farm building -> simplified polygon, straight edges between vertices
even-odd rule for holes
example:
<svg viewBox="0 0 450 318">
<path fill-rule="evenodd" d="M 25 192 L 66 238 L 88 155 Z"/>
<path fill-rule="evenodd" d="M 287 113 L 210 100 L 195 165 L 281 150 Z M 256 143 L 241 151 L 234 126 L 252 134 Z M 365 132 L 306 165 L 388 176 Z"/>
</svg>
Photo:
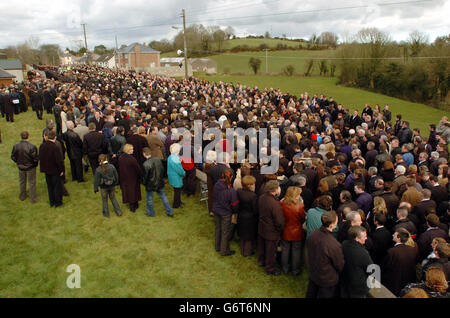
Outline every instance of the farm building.
<svg viewBox="0 0 450 318">
<path fill-rule="evenodd" d="M 15 80 L 18 82 L 23 82 L 24 78 L 21 60 L 17 59 L 0 59 L 0 69 L 2 69 L 8 73 L 9 73 L 15 76 Z"/>
<path fill-rule="evenodd" d="M 14 80 L 15 76 L 7 72 L 2 69 L 0 69 L 0 88 L 9 86 L 10 85 L 13 83 L 13 78 Z"/>
<path fill-rule="evenodd" d="M 189 60 L 192 66 L 194 72 L 204 72 L 208 74 L 217 74 L 217 62 L 211 59 L 207 58 L 193 58 Z"/>
</svg>

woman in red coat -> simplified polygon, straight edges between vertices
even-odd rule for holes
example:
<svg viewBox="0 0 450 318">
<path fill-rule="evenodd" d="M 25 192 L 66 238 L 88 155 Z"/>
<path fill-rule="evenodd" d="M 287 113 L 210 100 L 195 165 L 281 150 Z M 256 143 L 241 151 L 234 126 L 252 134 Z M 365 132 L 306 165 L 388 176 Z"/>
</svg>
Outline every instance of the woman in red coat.
<svg viewBox="0 0 450 318">
<path fill-rule="evenodd" d="M 281 257 L 282 261 L 282 269 L 286 275 L 289 271 L 289 265 L 291 265 L 292 273 L 296 276 L 300 274 L 302 243 L 305 237 L 304 231 L 302 226 L 305 220 L 305 212 L 304 205 L 300 197 L 302 190 L 298 187 L 289 187 L 284 198 L 281 203 L 285 218 L 285 226 L 283 231 L 281 244 L 282 248 L 282 253 Z M 291 262 L 288 261 L 291 257 Z"/>
<path fill-rule="evenodd" d="M 120 186 L 122 191 L 122 195 L 123 203 L 129 203 L 131 212 L 135 212 L 138 208 L 138 203 L 141 199 L 141 194 L 140 181 L 142 173 L 139 165 L 133 154 L 134 149 L 132 145 L 126 143 L 123 148 L 123 154 L 119 158 L 118 162 L 119 168 Z"/>
</svg>

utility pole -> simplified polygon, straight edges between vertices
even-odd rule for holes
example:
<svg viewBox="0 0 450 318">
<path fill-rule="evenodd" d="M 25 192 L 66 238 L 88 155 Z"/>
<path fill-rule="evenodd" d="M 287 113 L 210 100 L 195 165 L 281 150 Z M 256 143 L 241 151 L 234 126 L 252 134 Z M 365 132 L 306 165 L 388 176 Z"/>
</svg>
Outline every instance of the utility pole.
<svg viewBox="0 0 450 318">
<path fill-rule="evenodd" d="M 182 9 L 183 24 L 183 28 L 184 46 L 184 53 L 185 75 L 185 79 L 188 79 L 188 64 L 187 53 L 186 34 L 186 20 L 185 9 Z"/>
<path fill-rule="evenodd" d="M 116 47 L 115 52 L 115 67 L 117 70 L 118 66 L 118 49 L 117 34 L 115 34 L 115 43 Z"/>
<path fill-rule="evenodd" d="M 88 53 L 87 39 L 86 34 L 86 23 L 82 23 L 84 24 L 80 24 L 83 26 L 84 34 L 85 46 L 86 52 L 86 56 L 88 64 L 89 64 Z"/>
<path fill-rule="evenodd" d="M 268 53 L 269 49 L 264 49 L 264 50 L 266 53 L 266 73 L 268 73 Z"/>
</svg>

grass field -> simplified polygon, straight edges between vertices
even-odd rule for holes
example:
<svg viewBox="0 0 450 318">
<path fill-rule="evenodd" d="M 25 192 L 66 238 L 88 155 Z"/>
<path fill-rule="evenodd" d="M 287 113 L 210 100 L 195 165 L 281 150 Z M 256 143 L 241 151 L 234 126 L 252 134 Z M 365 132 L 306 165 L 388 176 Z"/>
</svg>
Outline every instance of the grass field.
<svg viewBox="0 0 450 318">
<path fill-rule="evenodd" d="M 305 74 L 307 64 L 310 58 L 325 58 L 330 57 L 332 51 L 325 50 L 315 51 L 301 50 L 291 51 L 269 51 L 267 60 L 268 64 L 268 73 L 273 73 L 278 74 L 282 73 L 282 69 L 288 65 L 294 65 L 296 74 Z M 217 62 L 218 66 L 218 74 L 229 73 L 242 73 L 248 75 L 253 75 L 253 71 L 248 64 L 250 57 L 258 58 L 261 60 L 260 73 L 266 73 L 266 53 L 262 51 L 260 52 L 246 52 L 215 55 L 209 57 Z M 319 60 L 315 60 L 312 75 L 319 75 Z M 328 66 L 330 66 L 330 61 L 328 61 Z"/>
<path fill-rule="evenodd" d="M 429 134 L 428 125 L 432 123 L 438 124 L 443 115 L 448 115 L 448 112 L 430 107 L 422 104 L 414 103 L 391 97 L 358 89 L 338 86 L 336 86 L 337 78 L 311 77 L 307 78 L 303 77 L 267 76 L 233 76 L 223 75 L 211 76 L 201 75 L 200 77 L 212 82 L 217 81 L 239 83 L 250 86 L 257 86 L 261 89 L 268 88 L 280 88 L 283 92 L 287 92 L 298 96 L 302 93 L 307 92 L 311 95 L 316 93 L 334 97 L 335 100 L 351 110 L 357 109 L 361 112 L 366 102 L 373 106 L 378 103 L 382 108 L 385 104 L 389 104 L 392 114 L 392 118 L 395 122 L 395 115 L 399 113 L 402 114 L 404 120 L 409 120 L 411 128 L 419 128 L 426 138 Z"/>
<path fill-rule="evenodd" d="M 222 50 L 232 49 L 233 47 L 246 45 L 251 48 L 258 47 L 262 44 L 266 44 L 270 49 L 275 49 L 279 44 L 286 45 L 290 48 L 297 49 L 301 47 L 305 48 L 307 44 L 306 42 L 300 42 L 289 40 L 274 39 L 258 38 L 235 38 L 237 39 L 232 39 L 224 41 L 222 45 Z M 217 49 L 217 45 L 215 42 L 213 48 Z"/>
<path fill-rule="evenodd" d="M 221 257 L 214 249 L 213 239 L 214 231 L 213 219 L 207 214 L 205 203 L 200 204 L 197 198 L 182 198 L 187 207 L 175 211 L 175 218 L 168 218 L 158 197 L 156 200 L 156 218 L 146 218 L 143 200 L 136 214 L 130 213 L 127 206 L 121 205 L 125 215 L 119 218 L 110 210 L 111 218 L 106 220 L 101 214 L 101 197 L 93 193 L 92 172 L 87 173 L 88 182 L 82 185 L 71 182 L 70 167 L 66 159 L 68 197 L 64 197 L 64 207 L 57 209 L 49 207 L 44 175 L 37 172 L 38 203 L 32 205 L 28 199 L 22 203 L 19 199 L 18 170 L 10 158 L 11 147 L 20 139 L 19 135 L 22 130 L 29 130 L 32 144 L 40 145 L 43 126 L 48 115 L 44 115 L 44 121 L 38 121 L 31 111 L 15 117 L 15 123 L 6 123 L 4 118 L 0 118 L 0 127 L 3 141 L 0 145 L 0 223 L 2 227 L 0 234 L 0 297 L 97 297 L 216 298 L 220 297 L 265 298 L 287 298 L 304 297 L 307 283 L 307 272 L 304 268 L 301 277 L 283 275 L 278 277 L 264 275 L 262 268 L 258 267 L 256 257 L 244 258 L 240 255 L 237 241 L 232 241 L 232 248 L 238 252 L 232 257 Z M 81 289 L 70 289 L 65 285 L 68 275 L 66 268 L 71 264 L 78 264 L 81 269 Z M 173 196 L 170 186 L 165 186 L 170 202 Z M 115 194 L 121 204 L 121 195 L 119 188 Z"/>
</svg>

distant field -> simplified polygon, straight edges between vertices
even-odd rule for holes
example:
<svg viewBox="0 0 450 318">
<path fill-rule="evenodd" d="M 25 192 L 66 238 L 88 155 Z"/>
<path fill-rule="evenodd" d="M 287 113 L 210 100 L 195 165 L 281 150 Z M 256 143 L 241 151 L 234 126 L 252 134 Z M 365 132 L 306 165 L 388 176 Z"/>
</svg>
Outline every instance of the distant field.
<svg viewBox="0 0 450 318">
<path fill-rule="evenodd" d="M 272 39 L 268 39 L 262 38 L 264 39 L 256 38 L 258 39 L 250 38 L 240 38 L 238 39 L 233 39 L 225 41 L 222 45 L 222 49 L 231 49 L 237 46 L 247 45 L 250 47 L 258 47 L 262 44 L 266 44 L 270 48 L 275 48 L 279 44 L 286 45 L 291 48 L 295 48 L 296 49 L 301 47 L 303 48 L 307 47 L 305 42 L 300 42 L 289 40 Z"/>
<path fill-rule="evenodd" d="M 268 73 L 281 73 L 283 68 L 288 65 L 293 65 L 295 68 L 295 73 L 304 74 L 306 70 L 306 66 L 310 58 L 326 58 L 331 56 L 333 51 L 326 50 L 314 51 L 302 50 L 292 51 L 268 51 Z M 218 63 L 218 74 L 223 74 L 226 70 L 229 73 L 242 73 L 250 75 L 254 73 L 253 72 L 248 64 L 250 57 L 260 58 L 261 62 L 260 73 L 266 73 L 266 53 L 262 51 L 260 52 L 244 52 L 233 54 L 224 54 L 211 56 L 209 57 Z M 319 75 L 319 60 L 315 60 L 313 71 L 312 75 Z M 328 61 L 328 66 L 330 65 L 330 61 Z"/>
<path fill-rule="evenodd" d="M 374 107 L 376 103 L 382 106 L 389 103 L 392 115 L 394 121 L 397 113 L 402 114 L 403 118 L 409 121 L 411 128 L 419 128 L 427 138 L 429 134 L 428 125 L 432 123 L 437 124 L 443 115 L 448 115 L 446 111 L 435 109 L 426 105 L 410 102 L 387 96 L 358 89 L 338 86 L 336 86 L 337 78 L 309 77 L 310 78 L 300 77 L 270 76 L 230 76 L 224 75 L 212 76 L 200 75 L 199 77 L 203 78 L 211 82 L 216 81 L 230 82 L 235 84 L 239 83 L 252 86 L 257 86 L 261 89 L 268 88 L 280 88 L 283 92 L 287 92 L 298 96 L 302 93 L 307 92 L 311 95 L 316 93 L 334 97 L 335 100 L 351 110 L 357 109 L 361 112 L 365 104 L 368 103 Z"/>
</svg>

